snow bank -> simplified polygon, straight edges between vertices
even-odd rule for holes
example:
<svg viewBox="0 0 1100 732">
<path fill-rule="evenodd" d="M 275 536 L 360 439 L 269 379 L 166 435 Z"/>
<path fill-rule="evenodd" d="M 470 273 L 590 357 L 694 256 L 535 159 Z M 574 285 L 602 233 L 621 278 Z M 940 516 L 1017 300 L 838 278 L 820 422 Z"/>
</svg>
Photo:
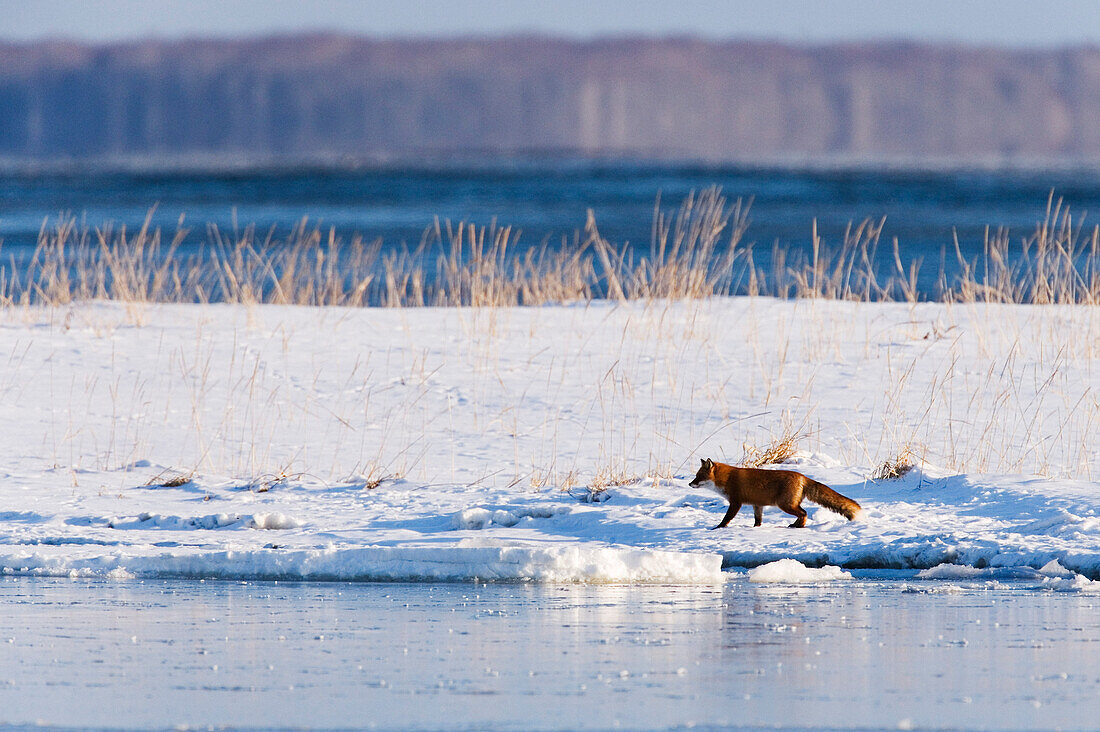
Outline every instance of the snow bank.
<svg viewBox="0 0 1100 732">
<path fill-rule="evenodd" d="M 1075 573 L 1065 568 L 1057 559 L 1052 559 L 1037 570 L 1028 566 L 977 567 L 967 565 L 943 564 L 919 571 L 917 577 L 921 579 L 950 580 L 975 579 L 1030 579 L 1039 577 L 1046 578 L 1073 578 Z"/>
<path fill-rule="evenodd" d="M 749 581 L 760 583 L 807 583 L 847 579 L 851 579 L 853 575 L 834 566 L 826 566 L 819 568 L 810 568 L 793 559 L 783 559 L 751 569 L 748 573 Z"/>
<path fill-rule="evenodd" d="M 1025 566 L 1009 567 L 988 567 L 978 568 L 973 566 L 944 564 L 917 572 L 918 579 L 937 580 L 1002 580 L 1031 582 L 1044 589 L 1058 591 L 1100 593 L 1100 581 L 1091 580 L 1083 575 L 1068 570 L 1055 558 L 1038 569 Z"/>
<path fill-rule="evenodd" d="M 1091 580 L 1079 574 L 1075 574 L 1070 577 L 1050 577 L 1044 578 L 1041 582 L 1041 586 L 1046 589 L 1062 592 L 1075 592 L 1100 593 L 1100 581 Z"/>
<path fill-rule="evenodd" d="M 3 573 L 54 576 L 126 578 L 132 577 L 379 581 L 453 581 L 464 580 L 617 583 L 714 583 L 723 581 L 720 555 L 569 545 L 546 547 L 464 545 L 437 547 L 370 547 L 310 550 L 283 550 L 271 549 L 213 552 L 176 552 L 145 555 L 97 555 L 81 557 L 63 554 L 39 552 L 0 558 Z"/>
<path fill-rule="evenodd" d="M 16 353 L 0 381 L 5 448 L 0 457 L 0 563 L 14 571 L 221 577 L 516 579 L 583 581 L 711 581 L 718 562 L 784 581 L 830 579 L 818 568 L 931 570 L 926 579 L 1012 579 L 1086 591 L 1100 575 L 1100 471 L 1094 404 L 1100 312 L 1097 308 L 968 306 L 717 298 L 694 302 L 594 303 L 582 307 L 371 309 L 149 305 L 136 325 L 125 305 L 76 303 L 64 313 L 29 310 L 0 329 L 0 353 Z M 737 462 L 742 444 L 766 446 L 788 416 L 798 424 L 812 407 L 813 430 L 787 465 L 861 503 L 861 520 L 852 522 L 806 502 L 807 528 L 789 530 L 790 516 L 768 506 L 757 529 L 747 507 L 723 529 L 712 530 L 727 509 L 723 498 L 688 485 L 700 457 Z M 918 465 L 897 480 L 871 480 L 879 464 L 898 455 L 897 434 L 923 446 Z M 1067 573 L 1039 572 L 1054 559 Z"/>
<path fill-rule="evenodd" d="M 265 530 L 286 530 L 298 528 L 302 525 L 295 519 L 277 511 L 268 513 L 258 513 L 252 516 L 249 523 L 251 528 Z"/>
<path fill-rule="evenodd" d="M 551 518 L 557 515 L 569 514 L 570 510 L 568 506 L 540 507 L 518 507 L 510 506 L 506 508 L 493 510 L 479 507 L 465 509 L 456 513 L 452 516 L 451 523 L 452 528 L 458 530 L 478 530 L 487 528 L 493 525 L 504 527 L 512 527 L 518 524 L 523 519 L 528 518 L 532 519 Z"/>
<path fill-rule="evenodd" d="M 115 517 L 106 522 L 107 528 L 118 529 L 157 529 L 173 531 L 194 530 L 211 530 L 231 528 L 245 528 L 275 530 L 284 530 L 297 528 L 301 525 L 299 521 L 280 512 L 276 511 L 245 515 L 232 513 L 222 513 L 199 516 L 160 515 L 146 512 L 133 517 Z"/>
</svg>

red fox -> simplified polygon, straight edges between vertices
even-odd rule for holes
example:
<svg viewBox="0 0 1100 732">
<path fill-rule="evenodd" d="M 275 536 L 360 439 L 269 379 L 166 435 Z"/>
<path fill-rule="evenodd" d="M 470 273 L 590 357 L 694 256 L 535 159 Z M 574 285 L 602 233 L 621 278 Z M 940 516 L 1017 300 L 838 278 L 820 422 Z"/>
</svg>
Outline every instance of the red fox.
<svg viewBox="0 0 1100 732">
<path fill-rule="evenodd" d="M 763 506 L 774 505 L 796 517 L 790 528 L 804 528 L 807 514 L 800 506 L 803 497 L 853 521 L 862 509 L 857 502 L 838 493 L 827 486 L 797 472 L 788 470 L 771 470 L 736 467 L 704 459 L 696 477 L 689 483 L 693 487 L 705 487 L 713 490 L 729 501 L 729 508 L 719 524 L 714 529 L 724 528 L 738 512 L 744 502 L 754 507 L 754 526 L 761 526 Z"/>
</svg>

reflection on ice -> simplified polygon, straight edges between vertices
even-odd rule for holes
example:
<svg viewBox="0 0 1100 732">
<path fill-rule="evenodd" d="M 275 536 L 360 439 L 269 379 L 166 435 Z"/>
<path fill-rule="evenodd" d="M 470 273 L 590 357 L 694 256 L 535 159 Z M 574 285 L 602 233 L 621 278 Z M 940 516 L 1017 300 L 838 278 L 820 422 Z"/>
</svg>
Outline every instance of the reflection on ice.
<svg viewBox="0 0 1100 732">
<path fill-rule="evenodd" d="M 1035 582 L 958 579 L 948 583 L 909 576 L 905 582 L 865 579 L 809 584 L 755 584 L 738 574 L 723 586 L 585 586 L 581 585 L 273 583 L 75 580 L 22 577 L 0 578 L 0 723 L 166 727 L 171 725 L 368 726 L 414 728 L 592 728 L 702 725 L 831 726 L 949 726 L 963 728 L 1046 728 L 1095 725 L 1100 709 L 1094 686 L 1100 674 L 1100 621 L 1090 594 L 1041 592 Z M 905 590 L 951 588 L 934 596 Z"/>
</svg>

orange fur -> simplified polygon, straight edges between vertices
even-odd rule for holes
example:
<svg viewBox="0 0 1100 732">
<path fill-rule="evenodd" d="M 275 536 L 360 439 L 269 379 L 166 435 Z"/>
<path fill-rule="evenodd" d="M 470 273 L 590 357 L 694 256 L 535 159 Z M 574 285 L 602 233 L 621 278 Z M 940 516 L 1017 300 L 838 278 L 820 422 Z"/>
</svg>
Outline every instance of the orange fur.
<svg viewBox="0 0 1100 732">
<path fill-rule="evenodd" d="M 797 518 L 791 527 L 805 527 L 806 512 L 800 505 L 803 499 L 816 503 L 851 520 L 859 515 L 861 508 L 857 502 L 838 493 L 827 486 L 795 471 L 736 467 L 706 459 L 702 464 L 695 478 L 690 484 L 694 487 L 712 484 L 715 491 L 726 498 L 730 505 L 723 519 L 715 529 L 725 527 L 744 504 L 754 505 L 754 526 L 761 526 L 763 507 L 774 505 Z"/>
</svg>

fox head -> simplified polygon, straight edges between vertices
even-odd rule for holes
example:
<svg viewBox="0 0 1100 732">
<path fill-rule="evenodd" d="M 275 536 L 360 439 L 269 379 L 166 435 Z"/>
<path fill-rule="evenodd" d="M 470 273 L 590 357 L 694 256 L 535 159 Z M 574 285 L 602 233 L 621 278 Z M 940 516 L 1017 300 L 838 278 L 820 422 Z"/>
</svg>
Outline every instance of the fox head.
<svg viewBox="0 0 1100 732">
<path fill-rule="evenodd" d="M 713 478 L 714 462 L 710 459 L 702 459 L 700 467 L 695 477 L 689 485 L 695 487 L 707 482 L 713 482 Z"/>
</svg>

